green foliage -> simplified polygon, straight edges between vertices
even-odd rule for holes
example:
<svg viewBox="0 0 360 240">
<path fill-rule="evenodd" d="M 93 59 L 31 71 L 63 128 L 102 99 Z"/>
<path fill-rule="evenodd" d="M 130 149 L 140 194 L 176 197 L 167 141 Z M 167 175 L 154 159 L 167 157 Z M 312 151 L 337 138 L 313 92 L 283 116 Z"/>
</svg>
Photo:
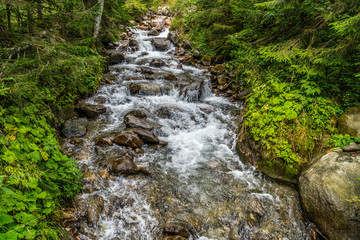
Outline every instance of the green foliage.
<svg viewBox="0 0 360 240">
<path fill-rule="evenodd" d="M 360 137 L 357 137 L 351 136 L 347 134 L 343 135 L 344 134 L 334 134 L 334 135 L 329 138 L 328 138 L 326 143 L 328 146 L 329 147 L 337 147 L 342 148 L 346 146 L 352 142 L 359 143 L 360 143 Z"/>
<path fill-rule="evenodd" d="M 34 239 L 38 238 L 47 239 L 57 239 L 57 227 L 48 220 L 51 220 L 53 212 L 60 207 L 61 202 L 77 193 L 80 188 L 78 180 L 81 176 L 73 160 L 61 154 L 59 145 L 54 130 L 41 115 L 40 110 L 33 106 L 26 107 L 22 109 L 14 106 L 10 106 L 5 110 L 1 107 L 1 112 L 0 127 L 1 131 L 0 142 L 0 170 L 0 220 L 0 239 Z"/>
</svg>

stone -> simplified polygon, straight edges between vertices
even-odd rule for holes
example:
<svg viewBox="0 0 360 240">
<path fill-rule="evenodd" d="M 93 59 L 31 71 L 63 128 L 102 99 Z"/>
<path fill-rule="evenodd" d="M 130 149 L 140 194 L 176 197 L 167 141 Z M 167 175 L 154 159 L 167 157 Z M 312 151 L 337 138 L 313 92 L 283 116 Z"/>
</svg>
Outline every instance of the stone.
<svg viewBox="0 0 360 240">
<path fill-rule="evenodd" d="M 138 93 L 141 88 L 141 87 L 140 85 L 135 83 L 131 83 L 128 88 L 129 88 L 130 93 L 134 95 L 134 94 Z"/>
<path fill-rule="evenodd" d="M 114 140 L 115 143 L 122 146 L 127 146 L 133 148 L 138 148 L 144 145 L 144 143 L 137 135 L 129 133 L 122 133 L 118 135 L 117 135 Z"/>
<path fill-rule="evenodd" d="M 190 102 L 198 102 L 202 97 L 203 86 L 203 82 L 195 82 L 191 84 L 190 84 L 180 90 L 180 95 Z"/>
<path fill-rule="evenodd" d="M 110 175 L 108 171 L 106 170 L 99 170 L 98 173 L 99 176 L 104 179 L 109 179 Z"/>
<path fill-rule="evenodd" d="M 133 116 L 137 118 L 143 119 L 147 118 L 147 114 L 143 111 L 138 109 L 134 110 L 132 110 L 125 114 L 124 118 L 128 117 L 129 116 Z"/>
<path fill-rule="evenodd" d="M 199 50 L 194 50 L 196 51 L 193 51 L 192 55 L 195 59 L 200 60 L 201 58 L 201 54 Z"/>
<path fill-rule="evenodd" d="M 173 236 L 168 236 L 163 239 L 166 240 L 186 240 L 188 239 L 178 235 L 171 235 Z"/>
<path fill-rule="evenodd" d="M 159 68 L 165 65 L 165 62 L 163 60 L 159 59 L 153 59 L 150 64 L 150 66 Z"/>
<path fill-rule="evenodd" d="M 218 83 L 218 84 L 222 85 L 226 85 L 227 81 L 226 76 L 223 74 L 222 74 L 217 77 Z"/>
<path fill-rule="evenodd" d="M 347 155 L 349 154 L 338 152 L 331 152 L 314 161 L 307 170 L 303 172 L 299 180 L 300 195 L 304 209 L 308 214 L 310 218 L 329 239 L 349 239 L 351 240 L 360 239 L 360 220 L 359 207 L 358 203 L 352 203 L 348 201 L 354 198 L 354 196 L 360 196 L 360 184 L 357 183 L 356 179 L 359 178 L 360 166 L 360 158 Z"/>
<path fill-rule="evenodd" d="M 105 106 L 101 104 L 96 105 L 86 104 L 81 104 L 77 106 L 76 106 L 75 110 L 81 117 L 85 117 L 92 118 L 96 117 L 101 114 L 106 112 L 106 110 L 107 110 Z"/>
<path fill-rule="evenodd" d="M 168 40 L 161 38 L 153 38 L 151 41 L 154 46 L 155 46 L 156 50 L 164 51 L 168 49 L 171 44 L 172 43 Z"/>
<path fill-rule="evenodd" d="M 107 100 L 106 97 L 102 96 L 99 96 L 95 98 L 94 101 L 100 104 L 102 104 L 106 103 Z"/>
<path fill-rule="evenodd" d="M 189 238 L 191 235 L 189 231 L 185 225 L 185 224 L 177 222 L 169 221 L 165 224 L 164 229 L 164 233 L 170 235 L 178 235 L 182 237 Z"/>
<path fill-rule="evenodd" d="M 86 118 L 80 118 L 78 119 L 70 120 L 66 121 L 62 133 L 65 138 L 74 138 L 86 136 L 85 135 L 87 131 L 88 121 Z"/>
<path fill-rule="evenodd" d="M 156 36 L 160 35 L 160 29 L 156 28 L 152 28 L 148 33 L 148 36 Z"/>
<path fill-rule="evenodd" d="M 150 26 L 144 26 L 143 25 L 135 27 L 140 30 L 146 31 L 149 30 Z"/>
<path fill-rule="evenodd" d="M 348 134 L 352 136 L 359 137 L 360 137 L 360 106 L 355 106 L 346 111 L 339 119 L 338 126 L 339 132 L 342 134 Z"/>
<path fill-rule="evenodd" d="M 134 128 L 133 129 L 129 129 L 128 131 L 134 133 L 140 137 L 144 142 L 154 144 L 158 144 L 160 141 L 158 137 L 153 133 L 149 131 L 144 129 Z"/>
<path fill-rule="evenodd" d="M 147 119 L 140 119 L 130 115 L 131 116 L 128 116 L 124 117 L 124 124 L 129 128 L 141 128 L 146 130 L 150 130 L 157 129 L 161 128 L 161 125 L 154 123 L 151 122 L 146 120 Z"/>
<path fill-rule="evenodd" d="M 175 81 L 179 79 L 175 76 L 176 75 L 170 74 L 166 76 L 163 78 L 169 81 Z"/>
<path fill-rule="evenodd" d="M 221 64 L 220 64 L 213 66 L 210 70 L 211 73 L 215 75 L 217 75 L 221 74 L 225 72 L 225 65 Z"/>
<path fill-rule="evenodd" d="M 265 211 L 262 205 L 258 199 L 252 199 L 247 205 L 250 212 L 254 213 L 261 217 L 263 217 L 265 215 Z"/>
<path fill-rule="evenodd" d="M 360 151 L 360 145 L 359 145 L 354 142 L 353 142 L 349 144 L 343 148 L 343 151 L 346 152 L 351 152 Z"/>
<path fill-rule="evenodd" d="M 96 181 L 98 178 L 96 174 L 97 173 L 90 172 L 88 172 L 84 174 L 84 179 L 88 181 Z"/>
<path fill-rule="evenodd" d="M 111 138 L 110 137 L 102 136 L 104 137 L 99 137 L 99 138 L 95 140 L 95 145 L 106 147 L 107 146 L 112 146 L 113 144 L 113 142 Z"/>
<path fill-rule="evenodd" d="M 100 196 L 94 195 L 96 196 L 89 197 L 87 207 L 88 207 L 87 214 L 87 219 L 89 224 L 92 225 L 96 225 L 99 220 L 101 211 L 102 211 L 104 204 L 104 199 Z"/>
<path fill-rule="evenodd" d="M 140 168 L 133 162 L 128 158 L 126 157 L 124 157 L 116 159 L 110 162 L 110 169 L 114 174 L 121 175 L 129 176 L 130 175 L 135 175 L 141 173 L 145 174 L 146 175 L 150 175 L 150 174 L 145 168 L 141 167 Z"/>
<path fill-rule="evenodd" d="M 141 69 L 141 73 L 144 74 L 154 74 L 154 72 L 151 68 L 147 67 L 142 67 Z"/>
<path fill-rule="evenodd" d="M 113 65 L 113 64 L 117 64 L 122 63 L 125 59 L 124 55 L 122 53 L 115 50 L 106 50 L 105 54 L 108 56 L 109 56 L 109 63 Z"/>
</svg>

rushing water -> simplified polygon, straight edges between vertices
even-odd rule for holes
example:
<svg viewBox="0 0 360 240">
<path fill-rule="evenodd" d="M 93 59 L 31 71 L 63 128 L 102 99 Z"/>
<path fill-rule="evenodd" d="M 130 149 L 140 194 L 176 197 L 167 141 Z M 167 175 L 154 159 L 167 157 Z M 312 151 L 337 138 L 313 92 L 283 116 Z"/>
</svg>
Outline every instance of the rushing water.
<svg viewBox="0 0 360 240">
<path fill-rule="evenodd" d="M 96 147 L 93 142 L 98 136 L 122 132 L 125 128 L 123 121 L 124 115 L 132 110 L 139 109 L 147 113 L 149 119 L 163 126 L 154 131 L 162 140 L 168 142 L 167 146 L 160 148 L 144 145 L 145 153 L 136 155 L 135 163 L 151 171 L 151 176 L 144 175 L 112 177 L 105 179 L 99 178 L 92 183 L 92 190 L 82 195 L 77 201 L 89 199 L 95 197 L 103 199 L 103 203 L 97 223 L 91 225 L 85 218 L 79 219 L 80 239 L 164 239 L 163 229 L 165 222 L 170 221 L 185 226 L 191 234 L 191 239 L 306 239 L 308 230 L 301 213 L 297 193 L 289 187 L 280 185 L 266 178 L 252 167 L 244 166 L 235 151 L 236 133 L 236 115 L 241 107 L 211 93 L 208 71 L 189 66 L 179 67 L 179 61 L 171 54 L 174 50 L 173 46 L 167 51 L 155 51 L 146 31 L 134 30 L 135 38 L 139 45 L 139 50 L 126 56 L 126 61 L 122 64 L 111 66 L 111 74 L 116 76 L 114 83 L 102 86 L 95 95 L 86 101 L 94 104 L 100 95 L 106 99 L 107 113 L 90 122 L 90 129 L 83 141 L 91 155 L 87 160 L 80 162 L 81 169 L 85 172 L 95 172 L 106 167 L 103 163 L 106 156 L 125 148 L 116 145 L 109 147 Z M 143 84 L 155 90 L 131 95 L 128 86 L 133 83 Z M 160 68 L 148 66 L 153 59 L 161 59 L 166 65 Z M 141 67 L 151 68 L 154 74 L 142 74 Z M 175 75 L 179 80 L 168 81 L 164 77 L 170 74 Z M 167 38 L 168 30 L 164 30 L 159 37 Z M 197 87 L 186 88 L 190 85 Z"/>
</svg>

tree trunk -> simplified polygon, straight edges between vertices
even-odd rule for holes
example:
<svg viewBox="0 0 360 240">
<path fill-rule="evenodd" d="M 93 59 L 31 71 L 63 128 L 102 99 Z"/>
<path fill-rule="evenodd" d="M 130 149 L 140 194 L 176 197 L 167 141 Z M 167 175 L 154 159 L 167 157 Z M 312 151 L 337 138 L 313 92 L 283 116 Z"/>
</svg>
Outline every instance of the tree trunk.
<svg viewBox="0 0 360 240">
<path fill-rule="evenodd" d="M 10 4 L 6 4 L 7 17 L 8 29 L 9 33 L 11 30 L 11 26 L 12 28 L 11 21 L 11 8 Z"/>
<path fill-rule="evenodd" d="M 19 27 L 23 26 L 22 25 L 22 17 L 20 11 L 19 7 L 18 9 L 17 7 L 16 12 L 18 24 Z"/>
<path fill-rule="evenodd" d="M 27 9 L 27 13 L 28 21 L 29 32 L 30 34 L 34 33 L 34 27 L 35 23 L 33 15 L 31 9 Z"/>
<path fill-rule="evenodd" d="M 100 8 L 97 15 L 95 19 L 94 36 L 95 40 L 98 36 L 98 35 L 100 27 L 103 11 L 104 5 L 104 0 L 98 0 L 98 4 L 100 4 Z"/>
<path fill-rule="evenodd" d="M 41 0 L 40 0 L 35 1 L 37 2 L 37 11 L 38 19 L 42 19 L 43 15 L 42 11 L 42 7 Z"/>
</svg>

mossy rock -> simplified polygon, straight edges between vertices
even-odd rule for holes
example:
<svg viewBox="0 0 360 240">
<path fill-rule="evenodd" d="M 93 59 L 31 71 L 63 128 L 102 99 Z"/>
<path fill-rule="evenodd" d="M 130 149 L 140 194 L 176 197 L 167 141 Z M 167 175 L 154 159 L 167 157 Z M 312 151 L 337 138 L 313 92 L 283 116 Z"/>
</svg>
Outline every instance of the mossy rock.
<svg viewBox="0 0 360 240">
<path fill-rule="evenodd" d="M 360 170 L 360 157 L 340 152 L 332 152 L 322 156 L 319 160 L 314 160 L 308 169 L 303 172 L 299 180 L 299 189 L 303 207 L 311 219 L 329 239 L 349 239 L 351 240 L 360 239 L 360 202 L 355 199 L 360 196 L 360 185 L 358 181 Z"/>
<path fill-rule="evenodd" d="M 352 136 L 359 137 L 360 137 L 360 106 L 356 106 L 351 108 L 342 115 L 339 120 L 338 125 L 339 133 L 344 134 L 348 134 Z"/>
</svg>

